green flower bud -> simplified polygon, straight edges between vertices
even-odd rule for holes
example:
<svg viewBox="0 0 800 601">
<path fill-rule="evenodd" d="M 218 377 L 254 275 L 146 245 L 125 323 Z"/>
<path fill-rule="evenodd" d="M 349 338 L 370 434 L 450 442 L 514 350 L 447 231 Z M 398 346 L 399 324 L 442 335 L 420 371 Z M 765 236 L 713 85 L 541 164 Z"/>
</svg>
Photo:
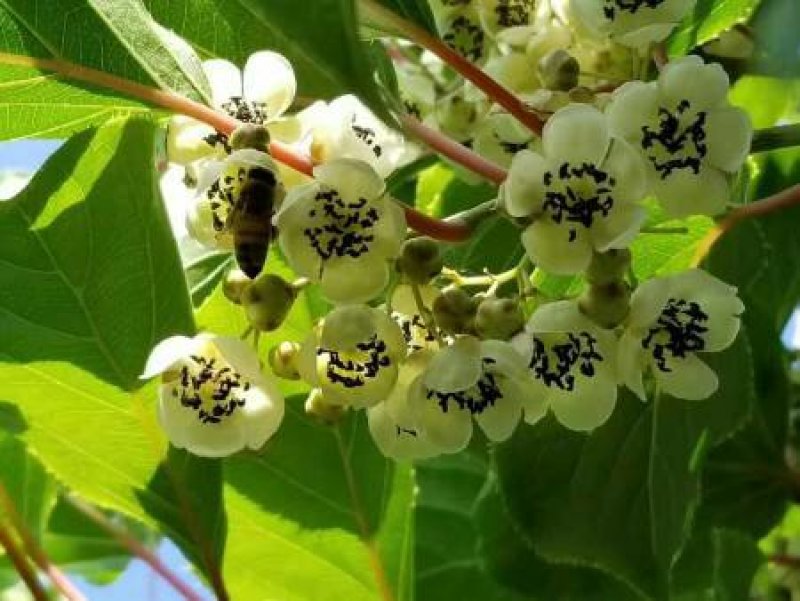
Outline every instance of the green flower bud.
<svg viewBox="0 0 800 601">
<path fill-rule="evenodd" d="M 628 314 L 630 307 L 631 288 L 625 281 L 618 281 L 604 284 L 597 284 L 589 286 L 579 299 L 578 304 L 581 312 L 603 328 L 613 328 L 620 324 Z"/>
<path fill-rule="evenodd" d="M 324 396 L 321 390 L 317 388 L 312 390 L 309 394 L 304 404 L 304 409 L 306 414 L 315 418 L 326 425 L 336 425 L 343 417 L 346 410 L 346 406 L 331 404 L 325 401 Z"/>
<path fill-rule="evenodd" d="M 249 277 L 236 267 L 227 273 L 223 284 L 223 293 L 228 300 L 235 304 L 241 304 L 241 299 L 244 291 L 252 282 Z"/>
<path fill-rule="evenodd" d="M 448 334 L 458 334 L 467 333 L 473 330 L 476 311 L 476 302 L 470 295 L 460 288 L 453 288 L 444 291 L 436 297 L 433 303 L 433 313 L 436 323 L 441 330 Z"/>
<path fill-rule="evenodd" d="M 274 274 L 266 274 L 262 273 L 245 289 L 241 296 L 241 303 L 245 310 L 246 315 L 251 325 L 259 331 L 272 331 L 280 327 L 289 312 L 296 297 L 297 291 L 291 284 Z"/>
<path fill-rule="evenodd" d="M 443 260 L 439 245 L 432 239 L 425 237 L 411 238 L 403 244 L 400 257 L 397 262 L 397 268 L 410 282 L 421 285 L 426 284 L 434 277 L 440 273 L 443 267 Z"/>
<path fill-rule="evenodd" d="M 234 130 L 230 137 L 230 145 L 233 150 L 248 149 L 253 149 L 261 151 L 267 151 L 270 140 L 270 136 L 268 131 L 265 126 L 252 123 L 243 123 Z"/>
<path fill-rule="evenodd" d="M 488 339 L 508 340 L 524 327 L 525 319 L 517 299 L 491 297 L 483 300 L 478 306 L 475 318 L 475 329 L 481 338 Z"/>
<path fill-rule="evenodd" d="M 296 366 L 296 360 L 301 346 L 295 342 L 285 341 L 272 347 L 269 352 L 268 360 L 274 374 L 278 377 L 289 380 L 297 380 L 301 378 Z"/>
<path fill-rule="evenodd" d="M 604 253 L 595 253 L 586 274 L 586 279 L 590 284 L 601 285 L 618 282 L 622 280 L 630 268 L 631 264 L 631 252 L 627 249 L 612 249 Z"/>
<path fill-rule="evenodd" d="M 578 80 L 580 73 L 580 65 L 576 59 L 563 49 L 556 49 L 545 54 L 538 64 L 539 75 L 545 87 L 551 90 L 556 90 L 567 91 L 573 88 L 578 84 Z"/>
</svg>

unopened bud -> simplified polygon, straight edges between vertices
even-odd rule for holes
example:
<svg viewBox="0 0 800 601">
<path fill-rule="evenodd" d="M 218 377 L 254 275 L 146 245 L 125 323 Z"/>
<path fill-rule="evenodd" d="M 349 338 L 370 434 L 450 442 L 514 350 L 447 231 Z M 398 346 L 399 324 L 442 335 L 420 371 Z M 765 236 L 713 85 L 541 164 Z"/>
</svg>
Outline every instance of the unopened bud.
<svg viewBox="0 0 800 601">
<path fill-rule="evenodd" d="M 297 380 L 301 377 L 296 366 L 296 362 L 300 349 L 300 345 L 295 342 L 284 341 L 270 349 L 268 357 L 269 363 L 274 374 L 278 377 L 289 380 Z"/>
<path fill-rule="evenodd" d="M 630 286 L 623 280 L 606 284 L 589 286 L 580 298 L 578 304 L 581 312 L 603 328 L 613 328 L 620 324 L 625 318 L 629 312 L 631 291 Z"/>
<path fill-rule="evenodd" d="M 518 301 L 510 298 L 495 298 L 491 297 L 484 300 L 479 304 L 475 318 L 475 328 L 481 338 L 488 339 L 508 340 L 524 327 L 525 320 Z"/>
<path fill-rule="evenodd" d="M 275 274 L 267 274 L 261 273 L 249 286 L 245 288 L 241 296 L 241 303 L 245 310 L 246 315 L 251 325 L 259 331 L 272 331 L 280 327 L 292 306 L 297 293 L 293 286 Z"/>
<path fill-rule="evenodd" d="M 435 298 L 433 304 L 433 313 L 436 323 L 441 330 L 448 334 L 456 334 L 467 333 L 473 329 L 476 310 L 476 303 L 470 295 L 460 288 L 453 288 L 444 291 Z"/>
<path fill-rule="evenodd" d="M 551 90 L 555 90 L 568 91 L 577 85 L 580 72 L 580 65 L 576 59 L 563 49 L 557 49 L 547 53 L 538 63 L 538 67 L 541 80 L 545 87 Z"/>
<path fill-rule="evenodd" d="M 398 269 L 410 282 L 421 285 L 426 284 L 434 277 L 440 273 L 443 267 L 443 260 L 439 245 L 432 239 L 424 237 L 410 239 L 404 243 L 397 264 Z"/>
<path fill-rule="evenodd" d="M 631 252 L 627 249 L 612 249 L 603 253 L 595 253 L 586 274 L 587 281 L 591 284 L 602 285 L 621 281 L 630 268 L 631 264 Z"/>
<path fill-rule="evenodd" d="M 252 282 L 248 276 L 238 269 L 234 268 L 226 274 L 223 284 L 223 293 L 228 300 L 235 304 L 241 304 L 241 299 L 244 291 Z"/>
<path fill-rule="evenodd" d="M 270 134 L 265 126 L 252 123 L 243 123 L 234 130 L 230 137 L 230 145 L 233 150 L 248 149 L 253 149 L 261 151 L 267 151 L 270 141 Z"/>
<path fill-rule="evenodd" d="M 328 403 L 325 399 L 321 389 L 313 389 L 309 394 L 305 401 L 304 408 L 306 414 L 315 418 L 327 425 L 334 425 L 340 421 L 344 415 L 346 410 L 345 406 Z"/>
</svg>

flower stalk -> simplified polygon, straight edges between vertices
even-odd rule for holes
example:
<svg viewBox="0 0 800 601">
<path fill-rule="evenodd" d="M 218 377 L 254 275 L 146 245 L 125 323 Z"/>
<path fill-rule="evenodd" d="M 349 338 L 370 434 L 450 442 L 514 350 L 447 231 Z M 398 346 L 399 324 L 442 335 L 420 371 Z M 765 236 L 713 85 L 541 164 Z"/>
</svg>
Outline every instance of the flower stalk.
<svg viewBox="0 0 800 601">
<path fill-rule="evenodd" d="M 0 545 L 5 551 L 6 555 L 14 566 L 15 569 L 35 600 L 36 601 L 48 601 L 49 597 L 42 585 L 32 565 L 15 538 L 13 530 L 8 522 L 4 520 L 0 522 Z"/>
</svg>

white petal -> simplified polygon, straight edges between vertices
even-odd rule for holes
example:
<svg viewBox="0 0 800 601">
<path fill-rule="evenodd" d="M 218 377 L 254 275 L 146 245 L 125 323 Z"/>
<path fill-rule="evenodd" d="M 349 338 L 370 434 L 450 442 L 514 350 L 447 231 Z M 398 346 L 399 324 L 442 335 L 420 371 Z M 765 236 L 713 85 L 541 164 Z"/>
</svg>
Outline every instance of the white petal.
<svg viewBox="0 0 800 601">
<path fill-rule="evenodd" d="M 417 429 L 414 422 L 408 423 L 396 420 L 393 415 L 389 412 L 385 403 L 381 403 L 367 410 L 368 425 L 371 434 L 376 445 L 385 456 L 398 460 L 412 460 L 430 457 L 439 454 L 437 450 L 427 439 L 423 432 Z"/>
<path fill-rule="evenodd" d="M 688 56 L 670 61 L 663 69 L 659 77 L 658 86 L 661 93 L 674 107 L 685 100 L 689 100 L 692 111 L 704 111 L 719 105 L 724 102 L 728 92 L 730 84 L 728 76 L 722 67 L 717 63 L 706 64 L 697 56 Z"/>
<path fill-rule="evenodd" d="M 571 104 L 557 111 L 547 122 L 543 131 L 542 138 L 544 153 L 548 160 L 552 162 L 571 162 L 576 163 L 585 162 L 600 164 L 607 151 L 610 140 L 607 122 L 603 113 L 591 106 L 580 104 Z"/>
<path fill-rule="evenodd" d="M 502 187 L 501 200 L 506 211 L 513 217 L 526 217 L 541 210 L 545 193 L 544 180 L 544 175 L 547 170 L 547 162 L 539 155 L 526 149 L 516 154 L 512 161 L 507 178 Z"/>
<path fill-rule="evenodd" d="M 206 142 L 205 138 L 215 133 L 214 128 L 188 117 L 182 116 L 174 116 L 169 122 L 167 129 L 167 157 L 170 162 L 176 163 L 184 166 L 201 159 L 216 155 L 218 151 Z"/>
<path fill-rule="evenodd" d="M 655 83 L 647 83 L 636 81 L 627 83 L 615 91 L 606 112 L 609 122 L 609 127 L 612 135 L 620 136 L 627 139 L 636 140 L 641 136 L 641 127 L 657 116 L 659 97 L 658 89 Z"/>
<path fill-rule="evenodd" d="M 444 452 L 453 453 L 463 450 L 469 442 L 473 431 L 472 417 L 468 411 L 460 409 L 451 403 L 447 412 L 443 411 L 435 399 L 427 399 L 427 390 L 422 382 L 424 378 L 420 377 L 413 383 L 409 394 L 410 402 L 418 416 L 420 426 L 430 441 Z"/>
<path fill-rule="evenodd" d="M 370 232 L 374 239 L 369 250 L 386 258 L 395 258 L 399 256 L 406 235 L 407 227 L 404 211 L 400 205 L 386 196 L 373 203 L 380 216 Z"/>
<path fill-rule="evenodd" d="M 472 336 L 464 336 L 456 340 L 453 344 L 438 351 L 432 359 L 424 376 L 424 383 L 427 388 L 441 392 L 456 392 L 465 390 L 476 384 L 483 373 L 482 362 L 480 354 L 480 342 Z"/>
<path fill-rule="evenodd" d="M 197 340 L 186 336 L 172 336 L 160 342 L 154 347 L 149 356 L 140 379 L 149 379 L 168 370 L 182 359 L 196 352 L 199 345 Z"/>
<path fill-rule="evenodd" d="M 705 324 L 708 330 L 703 336 L 705 344 L 704 351 L 717 352 L 728 348 L 735 340 L 740 329 L 741 323 L 739 316 L 744 308 L 742 301 L 737 297 L 726 296 L 704 301 L 702 305 L 703 309 L 709 316 L 709 321 Z"/>
<path fill-rule="evenodd" d="M 580 431 L 590 431 L 604 424 L 610 417 L 616 404 L 617 394 L 617 385 L 612 378 L 598 375 L 592 379 L 590 386 L 578 387 L 573 391 L 554 389 L 549 397 L 550 407 L 561 424 L 570 429 Z"/>
<path fill-rule="evenodd" d="M 613 196 L 617 202 L 631 203 L 642 200 L 647 192 L 647 178 L 645 166 L 641 156 L 632 145 L 617 137 L 613 142 L 608 156 L 602 165 L 602 170 L 608 172 L 615 181 Z"/>
<path fill-rule="evenodd" d="M 284 399 L 275 381 L 265 376 L 261 376 L 252 382 L 251 388 L 244 396 L 246 405 L 242 410 L 245 416 L 244 425 L 244 444 L 249 448 L 256 450 L 262 447 L 266 441 L 274 435 L 281 423 L 284 413 Z"/>
<path fill-rule="evenodd" d="M 738 171 L 742 166 L 750 151 L 753 131 L 752 125 L 746 112 L 738 108 L 732 107 L 710 111 L 707 117 L 706 128 L 708 151 L 706 161 L 711 165 L 721 170 L 732 173 Z"/>
<path fill-rule="evenodd" d="M 338 307 L 326 316 L 323 323 L 320 339 L 320 346 L 343 351 L 354 351 L 357 345 L 366 342 L 374 336 L 377 330 L 374 309 L 362 304 L 346 304 Z"/>
<path fill-rule="evenodd" d="M 614 40 L 618 43 L 627 47 L 640 49 L 645 48 L 649 45 L 655 43 L 662 41 L 667 38 L 676 26 L 676 22 L 668 23 L 655 23 L 635 30 L 628 33 L 615 36 Z"/>
<path fill-rule="evenodd" d="M 526 324 L 526 331 L 533 333 L 560 333 L 584 330 L 588 328 L 593 330 L 596 328 L 588 318 L 583 315 L 574 301 L 565 300 L 548 303 L 542 305 L 536 309 Z"/>
<path fill-rule="evenodd" d="M 503 396 L 495 401 L 494 405 L 487 406 L 481 413 L 474 414 L 475 420 L 490 440 L 496 442 L 506 441 L 513 433 L 522 415 L 522 410 L 519 398 L 514 396 L 516 389 L 512 386 L 506 387 L 501 379 L 498 385 Z"/>
<path fill-rule="evenodd" d="M 689 400 L 702 400 L 712 395 L 718 389 L 718 379 L 716 373 L 699 358 L 692 354 L 682 358 L 671 358 L 669 365 L 672 371 L 666 372 L 654 367 L 653 372 L 660 387 L 663 392 L 677 398 Z"/>
<path fill-rule="evenodd" d="M 654 278 L 639 285 L 632 294 L 630 304 L 630 311 L 626 321 L 628 326 L 637 330 L 648 328 L 657 320 L 671 295 L 671 282 L 669 278 Z"/>
<path fill-rule="evenodd" d="M 211 87 L 213 104 L 216 108 L 220 108 L 233 97 L 242 97 L 242 74 L 238 67 L 227 60 L 221 59 L 212 59 L 203 62 L 203 69 Z"/>
<path fill-rule="evenodd" d="M 287 144 L 299 144 L 302 140 L 304 132 L 302 122 L 295 116 L 290 116 L 276 119 L 266 124 L 267 129 L 270 135 L 270 139 L 280 141 Z"/>
<path fill-rule="evenodd" d="M 527 363 L 524 357 L 510 343 L 498 340 L 483 340 L 480 344 L 480 354 L 484 361 L 488 359 L 491 363 L 484 367 L 485 371 L 498 374 L 510 378 L 521 378 L 525 376 L 527 371 Z"/>
<path fill-rule="evenodd" d="M 577 236 L 575 240 L 569 241 L 569 227 L 573 224 L 556 224 L 550 220 L 549 216 L 545 215 L 523 231 L 521 239 L 528 255 L 535 265 L 550 273 L 567 275 L 576 274 L 584 271 L 588 268 L 592 255 L 592 250 L 589 239 L 586 235 L 582 225 L 576 224 Z"/>
<path fill-rule="evenodd" d="M 387 286 L 389 279 L 389 263 L 382 257 L 369 253 L 356 258 L 346 257 L 335 257 L 325 261 L 322 271 L 322 277 L 320 283 L 323 294 L 333 303 L 354 303 L 367 302 L 379 296 Z"/>
<path fill-rule="evenodd" d="M 268 120 L 273 120 L 281 116 L 292 104 L 297 88 L 297 84 L 294 72 L 290 62 L 283 55 L 270 51 L 261 51 L 253 54 L 249 57 L 244 68 L 243 78 L 245 99 L 250 102 L 265 102 Z"/>
<path fill-rule="evenodd" d="M 714 216 L 723 213 L 730 198 L 730 187 L 727 177 L 721 172 L 711 167 L 706 167 L 697 175 L 688 170 L 675 171 L 665 179 L 656 179 L 652 189 L 668 215 L 675 218 L 682 218 L 692 215 L 705 215 Z"/>
<path fill-rule="evenodd" d="M 613 208 L 608 216 L 600 218 L 594 223 L 590 232 L 594 248 L 601 252 L 611 249 L 627 248 L 638 234 L 647 217 L 646 211 L 638 205 L 622 204 Z"/>
<path fill-rule="evenodd" d="M 249 378 L 262 378 L 261 368 L 258 356 L 251 346 L 237 338 L 212 335 L 209 339 L 219 351 L 225 360 L 237 371 Z"/>
<path fill-rule="evenodd" d="M 302 380 L 313 387 L 319 386 L 319 381 L 317 367 L 317 362 L 318 340 L 316 332 L 311 332 L 304 340 L 301 344 L 295 365 Z"/>
<path fill-rule="evenodd" d="M 539 381 L 530 377 L 526 380 L 514 381 L 510 381 L 505 384 L 505 388 L 509 389 L 513 387 L 517 389 L 516 396 L 519 400 L 523 410 L 524 421 L 529 424 L 534 424 L 541 420 L 547 413 L 549 406 L 547 398 L 549 395 L 549 390 Z"/>
<path fill-rule="evenodd" d="M 314 167 L 314 176 L 320 182 L 338 191 L 341 197 L 348 202 L 355 202 L 362 198 L 371 201 L 382 195 L 385 189 L 384 181 L 368 163 L 355 159 L 336 159 Z"/>
</svg>

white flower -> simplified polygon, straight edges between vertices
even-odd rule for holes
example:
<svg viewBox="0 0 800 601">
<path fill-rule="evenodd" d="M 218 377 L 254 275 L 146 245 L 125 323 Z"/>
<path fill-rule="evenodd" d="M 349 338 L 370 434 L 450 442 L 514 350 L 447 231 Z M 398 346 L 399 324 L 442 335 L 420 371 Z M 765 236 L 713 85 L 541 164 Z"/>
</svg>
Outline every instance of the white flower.
<svg viewBox="0 0 800 601">
<path fill-rule="evenodd" d="M 141 378 L 148 379 L 161 374 L 162 380 L 159 396 L 159 419 L 172 445 L 198 455 L 212 457 L 226 456 L 245 448 L 258 449 L 276 432 L 284 414 L 284 399 L 274 381 L 262 372 L 256 354 L 240 340 L 201 333 L 195 337 L 173 336 L 159 343 L 150 354 Z"/>
<path fill-rule="evenodd" d="M 718 64 L 705 65 L 700 57 L 688 56 L 670 62 L 662 71 L 656 83 L 630 82 L 617 90 L 607 111 L 612 132 L 627 139 L 646 159 L 651 189 L 671 216 L 682 217 L 693 214 L 715 215 L 723 211 L 730 196 L 730 176 L 741 168 L 749 152 L 753 129 L 744 110 L 730 106 L 726 98 L 729 88 L 729 78 Z"/>
<path fill-rule="evenodd" d="M 437 26 L 442 40 L 453 50 L 473 63 L 481 63 L 488 56 L 488 40 L 478 11 L 467 3 L 462 3 L 463 6 L 458 6 L 436 15 Z"/>
<path fill-rule="evenodd" d="M 421 427 L 416 414 L 412 409 L 408 401 L 409 387 L 426 367 L 433 355 L 430 350 L 420 350 L 412 353 L 400 364 L 398 380 L 390 396 L 384 401 L 368 409 L 367 413 L 369 429 L 376 445 L 385 456 L 400 460 L 413 460 L 431 457 L 437 455 L 441 452 L 433 443 Z"/>
<path fill-rule="evenodd" d="M 279 230 L 279 244 L 293 270 L 298 274 L 320 283 L 323 293 L 334 302 L 365 302 L 378 296 L 389 281 L 390 261 L 398 256 L 407 229 L 403 210 L 391 200 L 383 196 L 385 185 L 381 177 L 366 163 L 351 159 L 338 159 L 314 168 L 315 182 L 290 189 L 274 220 Z"/>
<path fill-rule="evenodd" d="M 619 362 L 621 374 L 626 385 L 644 400 L 645 394 L 642 378 L 644 372 L 652 373 L 660 390 L 674 397 L 695 400 L 707 398 L 717 390 L 718 382 L 715 372 L 700 359 L 698 353 L 722 351 L 734 342 L 740 327 L 740 315 L 745 308 L 735 289 L 698 268 L 670 277 L 653 279 L 639 286 L 632 295 L 630 311 L 619 346 Z"/>
<path fill-rule="evenodd" d="M 534 23 L 536 15 L 537 0 L 477 0 L 478 8 L 484 29 L 493 34 L 512 28 L 528 27 Z"/>
<path fill-rule="evenodd" d="M 316 161 L 322 163 L 342 158 L 357 159 L 367 163 L 383 178 L 413 158 L 416 153 L 411 145 L 407 144 L 405 138 L 380 121 L 356 96 L 346 95 L 335 99 L 327 105 L 324 110 L 316 115 L 316 125 L 313 132 L 312 155 Z"/>
<path fill-rule="evenodd" d="M 208 161 L 200 173 L 196 197 L 189 204 L 186 223 L 188 231 L 193 238 L 205 246 L 222 250 L 232 250 L 234 241 L 230 220 L 231 214 L 239 197 L 242 185 L 246 180 L 251 169 L 264 169 L 276 175 L 279 170 L 269 154 L 253 149 L 241 149 L 233 152 L 222 161 L 214 160 Z"/>
<path fill-rule="evenodd" d="M 572 15 L 578 19 L 586 28 L 600 36 L 606 36 L 623 45 L 636 48 L 644 47 L 649 44 L 662 41 L 669 35 L 681 19 L 688 14 L 695 4 L 695 0 L 572 0 L 570 6 Z"/>
<path fill-rule="evenodd" d="M 473 148 L 480 155 L 499 166 L 504 168 L 508 168 L 516 154 L 533 146 L 535 139 L 534 134 L 507 112 L 494 112 L 483 118 L 474 131 Z"/>
<path fill-rule="evenodd" d="M 261 51 L 249 56 L 242 73 L 234 64 L 222 59 L 212 59 L 202 64 L 211 88 L 213 107 L 243 122 L 274 125 L 279 138 L 293 128 L 279 119 L 293 102 L 297 85 L 291 63 L 280 54 L 269 51 Z M 185 116 L 176 116 L 169 123 L 167 141 L 167 153 L 170 161 L 185 165 L 201 159 L 224 156 L 230 150 L 227 137 L 206 124 Z"/>
<path fill-rule="evenodd" d="M 326 401 L 330 404 L 357 407 L 368 407 L 376 404 L 389 396 L 397 380 L 399 364 L 406 357 L 406 344 L 402 332 L 395 322 L 384 312 L 366 305 L 343 305 L 332 311 L 302 344 L 298 358 L 297 367 L 302 379 L 312 386 L 320 389 Z"/>
<path fill-rule="evenodd" d="M 423 374 L 417 377 L 411 385 L 408 398 L 409 406 L 416 418 L 416 428 L 423 432 L 429 441 L 445 453 L 457 452 L 466 447 L 473 433 L 473 417 L 490 440 L 499 442 L 509 438 L 520 421 L 523 405 L 529 405 L 529 396 L 525 387 L 526 374 L 524 361 L 509 343 L 493 340 L 481 341 L 469 335 L 458 339 L 451 345 L 438 351 Z"/>
<path fill-rule="evenodd" d="M 425 349 L 433 350 L 439 348 L 435 331 L 431 332 L 427 327 L 424 318 L 421 314 L 416 302 L 411 285 L 407 284 L 398 284 L 393 292 L 391 300 L 392 317 L 402 330 L 409 352 Z M 424 308 L 431 312 L 435 298 L 439 295 L 439 290 L 430 284 L 418 287 Z"/>
<path fill-rule="evenodd" d="M 543 305 L 532 315 L 523 332 L 514 337 L 512 344 L 526 360 L 531 378 L 530 394 L 535 400 L 525 412 L 525 421 L 535 424 L 550 408 L 560 423 L 571 430 L 588 431 L 601 426 L 612 414 L 617 398 L 617 383 L 616 366 L 617 340 L 613 333 L 596 325 L 581 313 L 574 302 L 563 301 Z"/>
<path fill-rule="evenodd" d="M 636 203 L 642 199 L 645 191 L 645 174 L 641 159 L 627 142 L 611 136 L 604 115 L 594 107 L 574 104 L 557 111 L 545 126 L 542 138 L 543 154 L 523 150 L 514 157 L 508 176 L 500 191 L 500 199 L 505 209 L 511 216 L 519 218 L 531 217 L 535 221 L 522 233 L 522 242 L 530 258 L 545 271 L 560 274 L 580 273 L 588 267 L 593 252 L 625 247 L 637 233 L 645 217 L 645 211 Z"/>
</svg>

